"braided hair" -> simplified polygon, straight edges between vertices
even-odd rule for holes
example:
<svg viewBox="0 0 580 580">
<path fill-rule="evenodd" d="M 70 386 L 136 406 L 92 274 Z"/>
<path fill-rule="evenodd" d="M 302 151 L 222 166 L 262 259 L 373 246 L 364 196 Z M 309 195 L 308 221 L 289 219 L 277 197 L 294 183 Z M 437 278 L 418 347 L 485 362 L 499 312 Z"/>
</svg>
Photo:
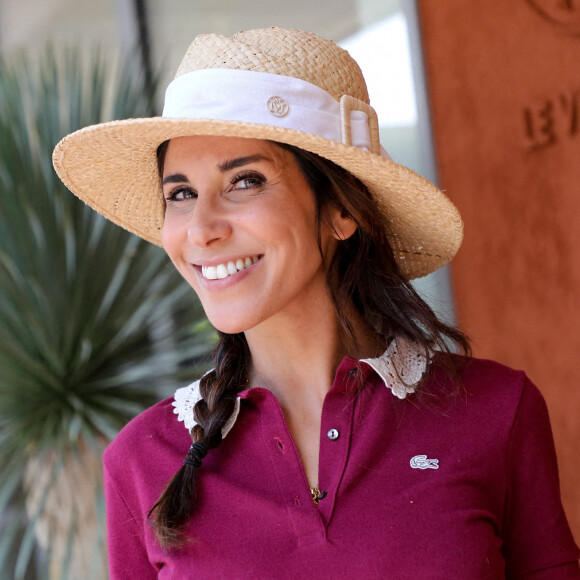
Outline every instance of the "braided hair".
<svg viewBox="0 0 580 580">
<path fill-rule="evenodd" d="M 200 390 L 201 398 L 194 407 L 194 418 L 198 424 L 191 431 L 192 444 L 179 471 L 172 478 L 161 496 L 150 510 L 148 518 L 153 519 L 156 537 L 164 547 L 179 546 L 182 542 L 183 530 L 196 507 L 197 499 L 195 488 L 197 470 L 201 467 L 203 459 L 208 451 L 218 446 L 222 439 L 222 428 L 233 413 L 237 394 L 246 387 L 243 378 L 247 376 L 246 363 L 248 356 L 248 347 L 243 334 L 226 334 L 220 332 L 218 343 L 213 354 L 214 369 L 203 377 L 200 382 Z"/>
</svg>

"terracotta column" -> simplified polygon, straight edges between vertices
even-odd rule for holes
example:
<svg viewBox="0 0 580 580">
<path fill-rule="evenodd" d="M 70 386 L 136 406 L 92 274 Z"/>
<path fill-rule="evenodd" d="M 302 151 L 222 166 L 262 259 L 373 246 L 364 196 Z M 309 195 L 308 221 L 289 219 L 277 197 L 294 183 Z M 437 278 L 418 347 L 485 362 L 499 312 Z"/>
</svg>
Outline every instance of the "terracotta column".
<svg viewBox="0 0 580 580">
<path fill-rule="evenodd" d="M 550 411 L 559 459 L 563 501 L 577 540 L 580 536 L 580 74 L 580 2 L 573 0 L 418 0 L 418 5 L 440 183 L 461 210 L 466 226 L 465 242 L 452 268 L 459 325 L 473 338 L 475 355 L 497 360 L 515 368 L 523 368 L 544 393 Z"/>
</svg>

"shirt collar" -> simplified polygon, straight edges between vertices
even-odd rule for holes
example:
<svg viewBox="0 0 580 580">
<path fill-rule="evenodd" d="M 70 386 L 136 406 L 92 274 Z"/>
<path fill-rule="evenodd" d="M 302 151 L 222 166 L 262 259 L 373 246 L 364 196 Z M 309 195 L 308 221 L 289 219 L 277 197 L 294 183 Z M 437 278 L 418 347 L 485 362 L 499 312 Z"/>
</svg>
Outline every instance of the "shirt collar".
<svg viewBox="0 0 580 580">
<path fill-rule="evenodd" d="M 433 351 L 429 350 L 425 351 L 419 344 L 404 337 L 399 336 L 393 339 L 384 353 L 376 358 L 361 359 L 360 362 L 369 365 L 379 376 L 396 398 L 403 399 L 409 394 L 413 393 L 427 370 Z M 193 410 L 196 403 L 202 398 L 199 390 L 200 380 L 176 391 L 172 404 L 179 421 L 183 421 L 185 428 L 190 432 L 197 424 L 194 418 Z M 240 410 L 240 397 L 237 397 L 233 413 L 222 428 L 222 439 L 226 436 L 234 425 Z"/>
</svg>

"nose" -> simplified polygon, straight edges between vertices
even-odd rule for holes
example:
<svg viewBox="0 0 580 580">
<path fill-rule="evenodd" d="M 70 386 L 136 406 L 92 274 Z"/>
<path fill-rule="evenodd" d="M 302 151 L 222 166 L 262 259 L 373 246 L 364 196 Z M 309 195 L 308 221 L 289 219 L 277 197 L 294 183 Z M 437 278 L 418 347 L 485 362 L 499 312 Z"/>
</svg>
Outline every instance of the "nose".
<svg viewBox="0 0 580 580">
<path fill-rule="evenodd" d="M 230 220 L 228 219 L 227 214 L 221 206 L 218 200 L 209 196 L 200 196 L 197 199 L 189 221 L 187 235 L 190 242 L 199 247 L 206 247 L 215 243 L 221 240 L 227 239 L 231 234 L 232 229 Z"/>
</svg>

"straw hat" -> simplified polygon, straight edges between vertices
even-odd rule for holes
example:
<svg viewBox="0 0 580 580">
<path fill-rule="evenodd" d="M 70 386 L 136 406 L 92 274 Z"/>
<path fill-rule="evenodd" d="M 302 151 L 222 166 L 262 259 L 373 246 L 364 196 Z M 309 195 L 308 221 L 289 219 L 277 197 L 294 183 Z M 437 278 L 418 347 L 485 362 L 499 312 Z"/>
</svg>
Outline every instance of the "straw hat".
<svg viewBox="0 0 580 580">
<path fill-rule="evenodd" d="M 162 142 L 178 136 L 211 135 L 267 139 L 294 145 L 322 156 L 345 168 L 366 184 L 382 214 L 394 254 L 405 276 L 410 279 L 426 275 L 450 261 L 459 248 L 462 238 L 462 221 L 456 208 L 438 188 L 409 169 L 392 161 L 379 145 L 377 113 L 370 107 L 365 82 L 359 67 L 349 54 L 333 42 L 310 33 L 274 27 L 241 32 L 230 37 L 212 34 L 195 37 L 166 93 L 163 117 L 115 121 L 84 128 L 63 138 L 53 152 L 53 162 L 58 175 L 69 189 L 94 209 L 120 226 L 157 245 L 161 245 L 161 233 L 164 217 L 164 202 L 157 170 L 156 149 Z"/>
</svg>

